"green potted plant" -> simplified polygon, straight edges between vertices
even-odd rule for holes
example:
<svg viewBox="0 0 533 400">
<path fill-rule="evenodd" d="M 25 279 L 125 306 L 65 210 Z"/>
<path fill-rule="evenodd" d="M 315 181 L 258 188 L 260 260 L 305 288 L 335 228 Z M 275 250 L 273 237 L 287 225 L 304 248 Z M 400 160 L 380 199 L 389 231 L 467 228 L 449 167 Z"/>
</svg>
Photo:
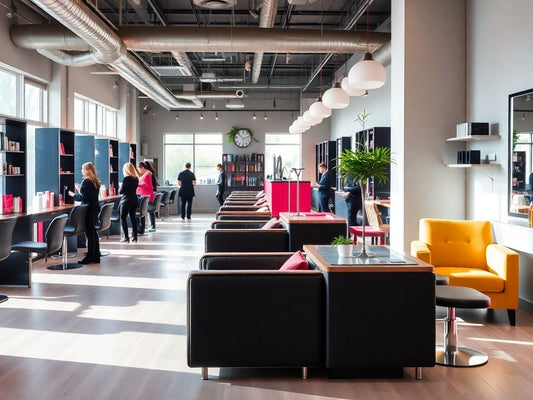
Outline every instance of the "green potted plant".
<svg viewBox="0 0 533 400">
<path fill-rule="evenodd" d="M 336 167 L 344 180 L 351 176 L 358 181 L 361 189 L 363 218 L 362 241 L 362 249 L 359 256 L 366 257 L 371 256 L 366 252 L 365 233 L 365 226 L 364 221 L 366 221 L 365 208 L 365 202 L 368 180 L 373 177 L 378 183 L 382 184 L 388 181 L 387 166 L 392 163 L 390 148 L 386 147 L 377 147 L 372 150 L 368 150 L 365 145 L 360 144 L 355 151 L 346 149 L 337 159 L 339 164 Z"/>
<path fill-rule="evenodd" d="M 333 238 L 331 245 L 336 247 L 339 255 L 341 257 L 350 257 L 352 254 L 353 247 L 353 243 L 351 239 L 341 235 L 338 236 Z"/>
</svg>

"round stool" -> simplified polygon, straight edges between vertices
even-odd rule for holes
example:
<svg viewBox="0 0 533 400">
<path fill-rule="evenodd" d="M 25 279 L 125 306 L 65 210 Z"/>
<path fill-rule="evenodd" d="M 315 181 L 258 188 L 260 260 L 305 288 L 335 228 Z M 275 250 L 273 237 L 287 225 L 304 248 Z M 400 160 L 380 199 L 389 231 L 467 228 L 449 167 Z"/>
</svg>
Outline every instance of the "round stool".
<svg viewBox="0 0 533 400">
<path fill-rule="evenodd" d="M 484 353 L 475 349 L 463 346 L 458 346 L 458 342 L 457 323 L 455 313 L 455 308 L 486 308 L 490 306 L 490 298 L 477 290 L 471 288 L 454 286 L 438 285 L 436 288 L 436 305 L 448 308 L 444 329 L 444 345 L 436 345 L 436 364 L 447 366 L 466 367 L 482 365 L 488 361 L 488 356 Z"/>
</svg>

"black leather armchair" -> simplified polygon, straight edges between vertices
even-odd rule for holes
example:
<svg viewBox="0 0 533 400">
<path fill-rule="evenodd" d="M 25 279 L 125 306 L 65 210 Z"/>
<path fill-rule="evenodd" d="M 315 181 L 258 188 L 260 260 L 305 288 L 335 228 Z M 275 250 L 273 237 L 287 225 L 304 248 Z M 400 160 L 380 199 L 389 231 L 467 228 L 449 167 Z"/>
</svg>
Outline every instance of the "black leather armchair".
<svg viewBox="0 0 533 400">
<path fill-rule="evenodd" d="M 289 250 L 289 243 L 287 229 L 208 229 L 205 234 L 205 252 L 284 252 Z"/>
<path fill-rule="evenodd" d="M 190 273 L 187 283 L 187 343 L 188 349 L 187 358 L 189 367 L 202 367 L 202 379 L 208 379 L 208 367 L 273 367 L 302 368 L 302 377 L 307 378 L 307 367 L 318 367 L 324 365 L 324 283 L 322 273 L 315 271 L 267 271 L 239 270 L 237 271 L 196 271 Z"/>
<path fill-rule="evenodd" d="M 214 220 L 211 225 L 211 229 L 257 229 L 261 228 L 265 225 L 268 220 Z"/>
</svg>

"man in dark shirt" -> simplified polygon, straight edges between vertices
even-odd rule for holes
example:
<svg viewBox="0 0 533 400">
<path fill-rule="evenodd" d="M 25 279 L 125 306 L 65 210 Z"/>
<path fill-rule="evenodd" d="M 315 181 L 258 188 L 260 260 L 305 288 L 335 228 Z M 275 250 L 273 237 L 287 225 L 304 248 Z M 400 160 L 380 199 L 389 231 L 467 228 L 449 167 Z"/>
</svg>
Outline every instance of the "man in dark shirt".
<svg viewBox="0 0 533 400">
<path fill-rule="evenodd" d="M 191 217 L 193 196 L 195 195 L 194 190 L 194 185 L 196 185 L 196 178 L 194 174 L 190 169 L 192 164 L 188 162 L 185 166 L 185 170 L 181 171 L 178 176 L 177 180 L 180 187 L 178 195 L 181 199 L 181 216 L 184 221 L 186 216 L 189 221 Z"/>
<path fill-rule="evenodd" d="M 344 184 L 342 195 L 346 201 L 348 225 L 353 226 L 357 225 L 357 215 L 358 211 L 362 208 L 362 202 L 361 191 L 359 183 L 355 180 L 353 176 L 349 176 L 346 180 Z"/>
<path fill-rule="evenodd" d="M 217 164 L 217 169 L 219 173 L 217 181 L 217 188 L 216 197 L 219 202 L 220 205 L 222 206 L 224 202 L 223 197 L 223 196 L 225 189 L 226 183 L 226 179 L 225 172 L 222 165 L 221 164 Z"/>
<path fill-rule="evenodd" d="M 319 212 L 333 212 L 329 207 L 328 203 L 333 201 L 335 182 L 335 175 L 327 169 L 326 163 L 320 163 L 318 166 L 319 172 L 321 175 L 320 179 L 318 183 L 313 184 L 313 187 L 318 188 L 319 194 Z"/>
</svg>

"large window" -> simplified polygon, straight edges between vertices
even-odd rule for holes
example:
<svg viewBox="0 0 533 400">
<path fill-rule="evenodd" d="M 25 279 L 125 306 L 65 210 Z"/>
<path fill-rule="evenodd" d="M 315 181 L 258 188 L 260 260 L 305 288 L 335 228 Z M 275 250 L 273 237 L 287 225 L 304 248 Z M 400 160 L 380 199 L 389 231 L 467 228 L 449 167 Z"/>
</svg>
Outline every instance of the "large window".
<svg viewBox="0 0 533 400">
<path fill-rule="evenodd" d="M 0 68 L 0 113 L 7 115 L 13 116 L 17 116 L 17 75 L 6 70 Z"/>
<path fill-rule="evenodd" d="M 273 174 L 274 168 L 274 157 L 282 156 L 282 165 L 288 169 L 302 166 L 301 161 L 301 135 L 296 135 L 285 133 L 266 133 L 265 138 L 265 167 L 266 175 L 270 175 Z"/>
<path fill-rule="evenodd" d="M 27 120 L 43 122 L 47 122 L 47 93 L 46 86 L 30 80 L 25 80 L 24 89 L 24 113 Z"/>
<path fill-rule="evenodd" d="M 172 184 L 176 182 L 179 172 L 183 170 L 187 161 L 193 165 L 191 169 L 195 174 L 198 184 L 215 184 L 218 174 L 215 166 L 222 160 L 222 152 L 223 134 L 219 133 L 164 133 L 164 179 L 167 180 Z"/>
<path fill-rule="evenodd" d="M 117 137 L 117 119 L 118 111 L 112 108 L 75 93 L 74 106 L 74 126 L 76 130 L 112 137 Z"/>
</svg>

